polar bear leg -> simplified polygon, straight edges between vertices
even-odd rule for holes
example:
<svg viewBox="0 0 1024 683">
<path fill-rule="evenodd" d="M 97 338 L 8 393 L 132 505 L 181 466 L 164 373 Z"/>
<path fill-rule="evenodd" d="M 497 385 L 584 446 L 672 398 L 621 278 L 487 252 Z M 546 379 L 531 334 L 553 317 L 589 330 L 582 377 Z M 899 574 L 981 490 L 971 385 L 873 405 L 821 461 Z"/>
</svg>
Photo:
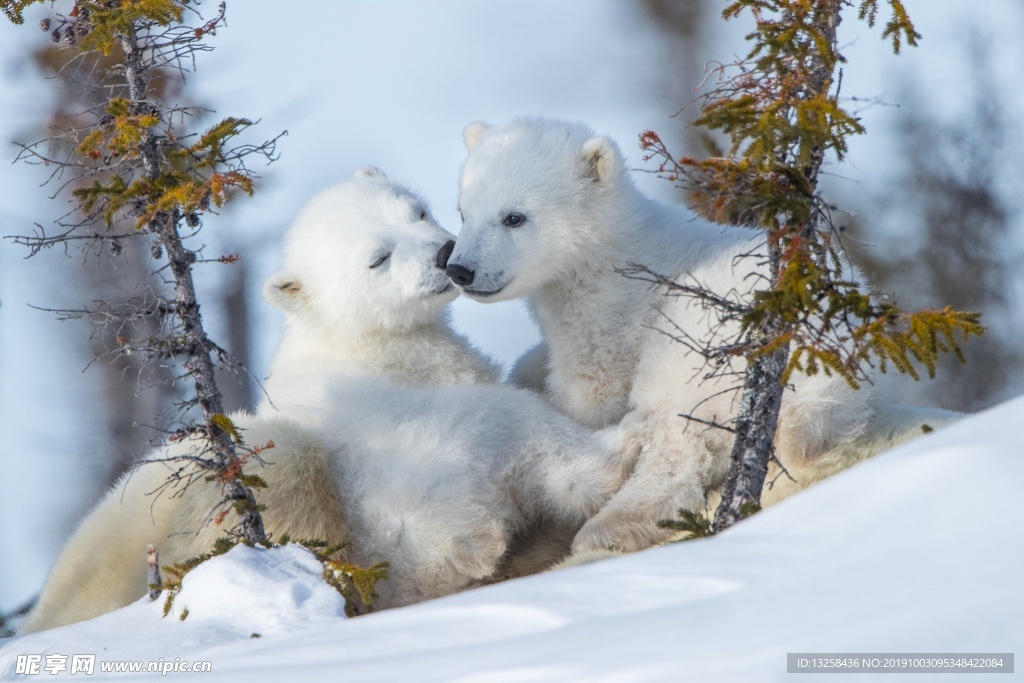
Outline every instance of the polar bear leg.
<svg viewBox="0 0 1024 683">
<path fill-rule="evenodd" d="M 82 522 L 60 555 L 41 593 L 37 604 L 20 629 L 19 633 L 30 633 L 89 619 L 124 606 L 142 597 L 147 591 L 146 546 L 151 543 L 157 545 L 167 536 L 166 522 L 178 501 L 166 495 L 156 497 L 145 495 L 156 488 L 167 474 L 165 468 L 149 464 L 124 475 Z"/>
<path fill-rule="evenodd" d="M 551 413 L 549 420 L 562 428 L 568 428 L 569 436 L 554 440 L 555 448 L 545 448 L 546 440 L 541 440 L 534 455 L 515 468 L 514 495 L 520 509 L 527 517 L 527 527 L 515 530 L 508 550 L 488 582 L 499 581 L 546 571 L 570 556 L 573 538 L 587 519 L 596 514 L 617 492 L 633 471 L 637 451 L 625 448 L 619 427 L 608 428 L 595 433 L 578 426 L 562 416 Z M 542 419 L 530 421 L 537 433 L 545 431 Z"/>
<path fill-rule="evenodd" d="M 570 556 L 572 540 L 581 526 L 575 523 L 567 524 L 544 518 L 537 520 L 515 536 L 507 552 L 487 582 L 492 583 L 539 573 L 558 566 Z"/>
<path fill-rule="evenodd" d="M 633 552 L 668 540 L 673 533 L 657 527 L 658 521 L 676 518 L 678 508 L 695 509 L 703 505 L 703 492 L 701 488 L 687 483 L 688 476 L 675 480 L 665 457 L 642 459 L 635 474 L 616 496 L 596 515 L 584 525 L 573 540 L 572 550 L 574 555 L 599 551 Z"/>
<path fill-rule="evenodd" d="M 508 525 L 489 509 L 471 502 L 446 501 L 453 504 L 438 506 L 435 501 L 395 503 L 394 510 L 368 509 L 361 500 L 356 502 L 356 522 L 353 529 L 355 560 L 365 565 L 387 558 L 390 564 L 388 578 L 376 586 L 378 597 L 373 606 L 380 609 L 402 606 L 451 594 L 488 581 L 493 575 L 508 547 Z"/>
<path fill-rule="evenodd" d="M 633 552 L 669 540 L 675 532 L 657 527 L 660 520 L 676 519 L 679 509 L 704 510 L 705 492 L 710 482 L 720 481 L 728 464 L 714 454 L 721 452 L 721 435 L 715 432 L 681 428 L 679 418 L 673 411 L 658 415 L 627 417 L 624 421 L 623 447 L 639 453 L 634 472 L 618 493 L 591 519 L 584 525 L 574 540 L 572 548 L 575 555 L 597 551 Z"/>
<path fill-rule="evenodd" d="M 531 520 L 526 528 L 517 531 L 506 554 L 490 578 L 491 582 L 539 573 L 562 563 L 570 556 L 574 537 L 586 520 L 596 514 L 618 491 L 634 470 L 636 451 L 623 448 L 618 427 L 599 431 L 594 439 L 586 439 L 583 447 L 560 453 L 548 453 L 521 468 L 524 481 L 517 485 L 517 498 L 521 508 Z"/>
<path fill-rule="evenodd" d="M 529 449 L 532 453 L 516 466 L 515 484 L 517 501 L 528 518 L 546 517 L 565 525 L 581 525 L 600 510 L 619 490 L 633 472 L 639 450 L 625 443 L 619 426 L 593 432 L 552 411 L 545 410 L 546 423 L 535 415 L 530 427 L 539 436 Z"/>
</svg>

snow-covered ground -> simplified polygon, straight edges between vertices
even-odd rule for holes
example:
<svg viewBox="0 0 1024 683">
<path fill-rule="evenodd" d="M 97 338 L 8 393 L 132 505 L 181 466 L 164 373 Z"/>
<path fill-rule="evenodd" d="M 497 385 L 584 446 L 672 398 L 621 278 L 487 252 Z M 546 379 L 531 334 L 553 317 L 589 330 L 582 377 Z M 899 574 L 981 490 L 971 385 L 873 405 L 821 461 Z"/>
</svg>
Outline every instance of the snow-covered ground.
<svg viewBox="0 0 1024 683">
<path fill-rule="evenodd" d="M 1024 398 L 1018 398 L 871 460 L 763 512 L 715 538 L 689 542 L 475 590 L 436 601 L 345 620 L 340 598 L 319 580 L 317 562 L 295 546 L 271 551 L 238 548 L 189 574 L 170 617 L 161 618 L 161 603 L 144 600 L 93 621 L 0 642 L 0 679 L 16 678 L 17 655 L 97 654 L 93 679 L 102 678 L 101 663 L 118 661 L 211 662 L 203 681 L 448 681 L 490 683 L 529 681 L 769 681 L 787 678 L 787 652 L 856 653 L 1011 653 L 1024 642 L 1024 541 L 1019 502 L 1024 499 L 1024 459 L 1017 428 L 1024 419 Z M 902 674 L 843 674 L 837 680 L 905 680 Z M 798 680 L 834 680 L 835 674 L 803 674 Z M 22 677 L 31 680 L 71 676 L 66 672 Z M 120 679 L 153 680 L 152 672 Z M 998 674 L 974 674 L 981 677 L 1013 678 Z M 188 619 L 175 618 L 187 607 Z"/>
</svg>

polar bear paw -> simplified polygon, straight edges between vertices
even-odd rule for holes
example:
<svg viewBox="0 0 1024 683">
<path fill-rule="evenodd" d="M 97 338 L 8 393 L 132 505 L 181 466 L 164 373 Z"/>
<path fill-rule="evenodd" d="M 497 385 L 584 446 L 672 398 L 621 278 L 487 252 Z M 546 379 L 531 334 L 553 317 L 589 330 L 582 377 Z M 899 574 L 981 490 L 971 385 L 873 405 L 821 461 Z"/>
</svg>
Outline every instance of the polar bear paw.
<svg viewBox="0 0 1024 683">
<path fill-rule="evenodd" d="M 651 479 L 652 471 L 646 471 L 634 476 L 613 499 L 580 529 L 573 541 L 572 550 L 574 555 L 598 551 L 633 552 L 670 541 L 676 534 L 676 530 L 660 527 L 659 522 L 676 518 L 679 510 L 703 510 L 706 504 L 705 497 L 698 488 L 678 480 L 669 479 L 654 483 Z M 670 490 L 664 490 L 667 484 L 672 485 Z"/>
<path fill-rule="evenodd" d="M 460 534 L 452 538 L 447 559 L 456 572 L 472 580 L 480 580 L 488 577 L 494 573 L 507 549 L 508 542 L 506 538 L 505 526 L 497 520 L 491 520 L 470 532 Z"/>
<path fill-rule="evenodd" d="M 667 517 L 659 514 L 637 514 L 637 511 L 615 510 L 606 508 L 586 523 L 575 536 L 572 546 L 573 556 L 609 551 L 620 553 L 633 552 L 664 543 L 672 537 L 672 531 L 657 527 L 657 522 Z"/>
</svg>

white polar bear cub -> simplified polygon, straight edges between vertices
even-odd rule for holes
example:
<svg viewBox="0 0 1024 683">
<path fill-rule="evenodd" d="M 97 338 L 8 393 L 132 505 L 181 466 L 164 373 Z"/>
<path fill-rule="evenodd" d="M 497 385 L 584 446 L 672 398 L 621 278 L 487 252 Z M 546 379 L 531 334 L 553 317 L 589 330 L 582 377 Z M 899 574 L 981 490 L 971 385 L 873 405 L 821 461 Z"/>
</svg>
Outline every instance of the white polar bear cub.
<svg viewBox="0 0 1024 683">
<path fill-rule="evenodd" d="M 283 268 L 268 278 L 263 289 L 265 298 L 286 314 L 285 332 L 272 361 L 260 412 L 273 408 L 300 415 L 302 406 L 324 406 L 327 387 L 345 377 L 368 375 L 417 386 L 460 383 L 496 383 L 500 369 L 450 328 L 446 306 L 459 296 L 436 259 L 440 249 L 455 237 L 436 224 L 422 198 L 387 178 L 378 168 L 369 166 L 360 170 L 352 181 L 336 185 L 313 198 L 301 209 L 284 239 Z"/>
<path fill-rule="evenodd" d="M 757 230 L 711 225 L 682 210 L 645 198 L 628 178 L 620 151 L 610 139 L 596 136 L 582 124 L 526 118 L 497 128 L 471 123 L 463 136 L 469 153 L 460 176 L 460 208 L 464 222 L 446 272 L 466 295 L 483 303 L 525 297 L 544 333 L 544 343 L 523 356 L 511 375 L 519 386 L 542 389 L 556 408 L 593 429 L 621 423 L 628 445 L 640 452 L 635 474 L 612 501 L 578 533 L 574 551 L 613 549 L 630 551 L 664 540 L 668 532 L 656 528 L 657 520 L 675 517 L 677 509 L 703 510 L 708 492 L 724 482 L 732 439 L 722 432 L 687 424 L 678 414 L 689 412 L 709 422 L 735 413 L 732 396 L 719 395 L 727 380 L 701 381 L 704 359 L 658 331 L 669 320 L 695 339 L 706 337 L 709 325 L 704 312 L 684 299 L 666 297 L 645 282 L 623 278 L 616 270 L 634 262 L 676 279 L 688 275 L 718 293 L 749 289 L 742 279 L 749 260 L 737 265 L 737 256 L 761 244 Z M 880 406 L 878 392 L 869 384 L 854 392 L 841 379 L 822 376 L 795 378 L 796 391 L 785 394 L 777 443 L 778 456 L 799 482 L 793 486 L 783 476 L 765 496 L 766 503 L 921 431 L 923 417 L 934 426 L 951 418 L 943 411 L 907 413 Z"/>
<path fill-rule="evenodd" d="M 269 534 L 351 542 L 347 559 L 363 566 L 388 560 L 391 576 L 379 585 L 377 607 L 392 607 L 451 593 L 492 578 L 522 534 L 548 523 L 576 530 L 609 499 L 629 474 L 615 430 L 597 434 L 552 410 L 537 395 L 510 387 L 486 386 L 497 378 L 496 367 L 447 326 L 446 305 L 457 295 L 438 261 L 438 252 L 454 237 L 436 225 L 421 199 L 369 166 L 351 179 L 316 196 L 300 213 L 287 233 L 284 269 L 268 279 L 264 295 L 287 313 L 286 332 L 275 355 L 266 387 L 268 395 L 256 415 L 233 415 L 248 444 L 275 443 L 251 469 L 270 485 L 255 492 Z M 203 482 L 154 496 L 175 463 L 160 462 L 189 453 L 194 444 L 179 442 L 153 451 L 141 466 L 122 477 L 81 524 L 62 553 L 22 631 L 32 632 L 90 618 L 133 602 L 146 593 L 145 545 L 157 545 L 163 565 L 179 562 L 208 551 L 222 530 L 207 523 L 220 498 L 219 490 Z"/>
</svg>

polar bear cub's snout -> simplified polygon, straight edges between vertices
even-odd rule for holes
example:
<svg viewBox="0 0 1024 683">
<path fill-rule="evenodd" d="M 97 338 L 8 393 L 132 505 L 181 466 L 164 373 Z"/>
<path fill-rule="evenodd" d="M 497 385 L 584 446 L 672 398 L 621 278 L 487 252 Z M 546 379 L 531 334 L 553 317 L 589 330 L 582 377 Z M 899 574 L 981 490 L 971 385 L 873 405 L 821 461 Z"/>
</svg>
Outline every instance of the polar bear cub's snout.
<svg viewBox="0 0 1024 683">
<path fill-rule="evenodd" d="M 462 265 L 463 264 L 454 263 L 446 266 L 446 272 L 449 278 L 457 285 L 461 287 L 466 287 L 472 285 L 475 275 L 475 271 Z"/>
<path fill-rule="evenodd" d="M 456 285 L 463 288 L 470 286 L 473 282 L 475 275 L 475 271 L 459 263 L 450 263 L 450 259 L 455 248 L 456 244 L 454 240 L 446 243 L 437 254 L 436 265 L 440 268 L 444 269 L 449 279 Z"/>
</svg>

